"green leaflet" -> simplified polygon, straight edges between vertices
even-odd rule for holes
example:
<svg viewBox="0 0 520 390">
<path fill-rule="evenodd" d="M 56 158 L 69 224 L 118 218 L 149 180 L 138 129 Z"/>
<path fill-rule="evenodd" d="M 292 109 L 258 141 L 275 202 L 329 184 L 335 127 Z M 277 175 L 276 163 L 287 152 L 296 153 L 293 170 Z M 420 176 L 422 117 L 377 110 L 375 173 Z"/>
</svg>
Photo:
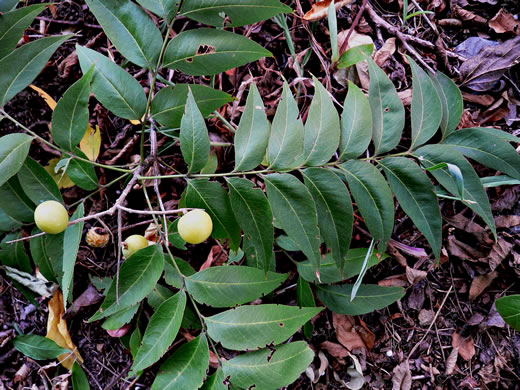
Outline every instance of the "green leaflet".
<svg viewBox="0 0 520 390">
<path fill-rule="evenodd" d="M 255 168 L 261 163 L 265 155 L 270 133 L 270 125 L 265 112 L 265 108 L 261 97 L 255 84 L 252 84 L 246 101 L 246 105 L 235 134 L 234 142 L 235 156 L 235 171 L 247 171 Z"/>
<path fill-rule="evenodd" d="M 280 171 L 281 170 L 293 168 L 301 164 L 303 160 L 303 151 L 304 145 L 303 141 L 304 135 L 304 127 L 302 123 L 298 118 L 299 114 L 298 107 L 290 91 L 288 84 L 284 82 L 281 99 L 278 105 L 272 124 L 267 153 L 269 164 L 269 169 Z"/>
<path fill-rule="evenodd" d="M 92 91 L 103 106 L 117 116 L 131 120 L 140 120 L 145 113 L 147 100 L 143 89 L 139 83 L 131 75 L 105 56 L 95 51 L 82 46 L 76 45 L 76 49 L 80 65 L 83 72 L 86 73 L 93 64 L 95 67 L 91 87 Z"/>
<path fill-rule="evenodd" d="M 185 279 L 186 287 L 190 295 L 198 302 L 214 307 L 230 307 L 250 302 L 264 295 L 269 293 L 282 284 L 287 278 L 289 274 L 280 274 L 272 272 L 265 272 L 257 268 L 242 266 L 219 266 L 207 268 L 190 276 Z"/>
<path fill-rule="evenodd" d="M 315 86 L 314 94 L 304 128 L 304 155 L 305 165 L 310 166 L 321 166 L 328 162 L 338 148 L 340 131 L 339 118 L 337 111 L 327 91 L 317 79 L 313 77 L 314 86 Z"/>
<path fill-rule="evenodd" d="M 320 312 L 322 308 L 289 306 L 270 304 L 263 305 L 245 305 L 205 318 L 208 334 L 212 339 L 220 343 L 223 347 L 234 350 L 249 350 L 264 347 L 268 345 L 276 345 L 285 341 L 291 336 L 305 323 Z"/>
<path fill-rule="evenodd" d="M 430 78 L 425 71 L 420 68 L 411 57 L 407 56 L 412 72 L 412 91 L 411 114 L 412 138 L 412 143 L 410 149 L 412 149 L 427 142 L 431 138 L 432 138 L 438 129 L 441 122 L 443 110 L 438 94 Z"/>
<path fill-rule="evenodd" d="M 507 140 L 497 137 L 485 130 L 477 128 L 461 129 L 453 133 L 444 139 L 443 144 L 452 146 L 467 157 L 477 161 L 482 164 L 515 178 L 520 180 L 520 156 L 517 152 L 514 147 L 509 144 Z"/>
<path fill-rule="evenodd" d="M 181 121 L 180 132 L 180 146 L 182 154 L 188 166 L 188 173 L 198 172 L 207 164 L 210 148 L 210 143 L 208 131 L 203 117 L 198 108 L 190 89 L 188 87 L 188 95 L 185 107 L 185 111 Z"/>
<path fill-rule="evenodd" d="M 119 0 L 86 0 L 87 5 L 102 27 L 104 32 L 121 54 L 137 65 L 151 70 L 156 67 L 162 43 L 162 37 L 160 32 L 145 11 L 132 2 Z"/>
<path fill-rule="evenodd" d="M 435 75 L 429 75 L 436 89 L 440 99 L 442 108 L 442 116 L 440 126 L 444 138 L 446 137 L 454 131 L 458 125 L 463 111 L 463 100 L 461 92 L 455 83 L 449 78 L 449 77 L 438 71 Z"/>
<path fill-rule="evenodd" d="M 33 139 L 32 137 L 21 133 L 13 133 L 0 137 L 0 186 L 2 186 L 21 169 L 29 152 L 30 146 Z"/>
<path fill-rule="evenodd" d="M 263 266 L 264 271 L 268 271 L 272 260 L 274 236 L 273 217 L 270 205 L 263 191 L 257 188 L 253 188 L 253 183 L 247 179 L 237 178 L 228 178 L 227 180 L 231 204 L 235 216 L 244 232 L 248 237 L 255 249 L 258 263 Z"/>
<path fill-rule="evenodd" d="M 48 200 L 54 200 L 60 203 L 63 203 L 61 193 L 55 181 L 41 165 L 28 156 L 18 173 L 18 178 L 25 193 L 36 205 Z"/>
<path fill-rule="evenodd" d="M 36 360 L 45 360 L 54 359 L 64 353 L 70 353 L 70 351 L 60 347 L 51 339 L 37 335 L 22 335 L 16 337 L 12 340 L 14 347 L 20 352 L 26 356 Z"/>
<path fill-rule="evenodd" d="M 410 159 L 399 157 L 386 158 L 377 163 L 382 166 L 391 188 L 398 201 L 402 208 L 428 240 L 433 250 L 435 257 L 439 260 L 442 243 L 442 220 L 437 198 L 434 191 L 434 188 L 430 180 L 421 168 Z"/>
<path fill-rule="evenodd" d="M 384 248 L 389 240 L 393 229 L 394 219 L 394 204 L 391 191 L 386 181 L 379 171 L 370 163 L 357 160 L 350 160 L 339 167 L 346 177 L 349 186 L 358 209 L 363 217 L 368 228 L 375 240 L 381 240 L 380 247 Z"/>
<path fill-rule="evenodd" d="M 225 376 L 230 376 L 230 380 L 232 384 L 241 388 L 247 388 L 253 385 L 255 390 L 274 390 L 279 389 L 294 382 L 309 365 L 312 361 L 314 357 L 314 353 L 304 341 L 298 341 L 277 346 L 274 352 L 270 349 L 264 349 L 257 351 L 245 353 L 234 358 L 223 362 L 222 368 Z"/>
<path fill-rule="evenodd" d="M 404 296 L 404 289 L 400 287 L 387 287 L 375 285 L 361 285 L 358 290 L 354 300 L 350 301 L 353 285 L 347 284 L 343 285 L 316 285 L 316 292 L 319 299 L 332 311 L 339 314 L 354 315 L 359 315 L 369 313 L 375 310 L 381 309 L 393 303 Z"/>
<path fill-rule="evenodd" d="M 351 278 L 352 277 L 358 275 L 367 253 L 367 248 L 351 248 L 346 256 L 343 271 L 343 273 L 338 272 L 337 265 L 331 254 L 326 254 L 320 265 L 320 277 L 321 283 L 334 283 Z M 298 272 L 303 279 L 309 282 L 316 283 L 320 283 L 316 277 L 312 263 L 308 260 L 297 263 Z M 383 254 L 380 259 L 377 254 L 373 254 L 368 261 L 367 267 L 369 268 L 377 264 L 387 258 L 389 255 Z"/>
<path fill-rule="evenodd" d="M 362 91 L 356 85 L 349 81 L 348 86 L 348 92 L 344 104 L 343 111 L 341 117 L 341 135 L 339 151 L 339 160 L 344 160 L 358 157 L 366 150 L 370 143 L 372 136 L 372 115 L 369 102 Z"/>
<path fill-rule="evenodd" d="M 164 259 L 162 250 L 159 245 L 151 245 L 136 252 L 122 264 L 120 271 L 119 290 L 119 305 L 116 300 L 116 280 L 114 279 L 109 289 L 106 293 L 106 297 L 99 310 L 89 320 L 89 322 L 95 321 L 101 319 L 119 311 L 140 301 L 148 295 L 154 288 L 163 271 Z"/>
<path fill-rule="evenodd" d="M 399 97 L 393 84 L 381 68 L 379 68 L 371 58 L 367 58 L 370 77 L 369 96 L 369 101 L 372 113 L 373 125 L 372 139 L 375 147 L 375 154 L 381 154 L 389 151 L 399 144 L 405 121 L 405 116 L 404 107 Z"/>
<path fill-rule="evenodd" d="M 161 89 L 154 97 L 152 101 L 150 110 L 152 117 L 164 126 L 171 128 L 176 128 L 180 127 L 182 116 L 185 110 L 185 105 L 188 93 L 188 89 L 190 89 L 197 106 L 204 118 L 205 118 L 217 109 L 228 102 L 232 101 L 232 96 L 219 90 L 213 89 L 203 85 L 193 84 L 176 84 L 175 87 L 168 86 Z"/>
<path fill-rule="evenodd" d="M 164 55 L 163 66 L 173 69 L 178 69 L 183 72 L 194 76 L 203 75 L 213 75 L 244 64 L 255 61 L 263 57 L 272 55 L 270 52 L 255 42 L 241 35 L 222 30 L 206 28 L 197 28 L 197 29 L 185 31 L 179 34 L 169 42 Z"/>
<path fill-rule="evenodd" d="M 58 47 L 73 35 L 62 35 L 60 36 L 42 38 L 25 44 L 0 60 L 0 69 L 3 69 L 0 73 L 0 107 L 4 106 L 9 100 L 25 88 L 34 80 L 44 67 L 51 56 Z"/>
<path fill-rule="evenodd" d="M 209 365 L 209 349 L 207 340 L 204 334 L 201 334 L 191 341 L 183 345 L 161 365 L 159 372 L 154 381 L 151 388 L 153 390 L 174 390 L 178 389 L 187 390 L 196 390 L 200 388 L 206 375 L 206 371 Z"/>
<path fill-rule="evenodd" d="M 58 145 L 72 153 L 83 137 L 88 126 L 89 114 L 88 109 L 88 105 L 90 93 L 90 84 L 94 70 L 94 66 L 91 66 L 87 72 L 65 92 L 63 96 L 58 102 L 52 114 L 52 123 L 51 132 L 53 141 Z"/>
<path fill-rule="evenodd" d="M 464 181 L 464 200 L 470 201 L 464 203 L 482 218 L 496 237 L 496 229 L 488 198 L 483 186 L 473 168 L 463 156 L 454 147 L 447 145 L 427 145 L 416 150 L 415 154 L 422 165 L 428 168 L 440 163 L 449 163 L 457 166 L 461 171 Z M 448 168 L 441 168 L 430 172 L 440 184 L 455 196 L 459 196 L 457 183 L 454 177 L 449 173 Z"/>
<path fill-rule="evenodd" d="M 291 8 L 282 4 L 277 0 L 250 0 L 246 1 L 236 0 L 220 0 L 216 2 L 213 0 L 191 0 L 182 4 L 181 15 L 185 16 L 193 20 L 216 27 L 223 27 L 225 20 L 227 26 L 237 27 L 251 24 L 268 19 L 280 13 L 288 13 L 293 12 Z"/>
<path fill-rule="evenodd" d="M 289 174 L 271 174 L 264 177 L 268 198 L 274 215 L 288 236 L 296 242 L 302 252 L 310 259 L 314 266 L 315 272 L 319 272 L 319 267 L 321 259 L 320 246 L 320 236 L 318 228 L 318 223 L 316 206 L 311 194 L 307 188 L 295 177 Z"/>
<path fill-rule="evenodd" d="M 24 32 L 34 19 L 46 6 L 45 4 L 34 4 L 34 5 L 23 7 L 0 15 L 0 59 L 11 53 L 11 51 L 15 49 L 17 44 Z"/>
<path fill-rule="evenodd" d="M 67 302 L 72 302 L 72 293 L 74 268 L 82 236 L 84 222 L 80 222 L 67 227 L 64 234 L 63 261 L 62 268 L 63 266 L 63 274 L 61 280 L 60 286 L 62 290 L 64 299 L 64 305 L 66 306 Z M 71 218 L 71 221 L 82 218 L 84 214 L 84 206 L 82 202 L 77 208 Z"/>
<path fill-rule="evenodd" d="M 512 296 L 507 296 L 497 299 L 495 303 L 497 311 L 502 317 L 512 328 L 516 330 L 520 330 L 520 295 L 510 295 Z"/>
<path fill-rule="evenodd" d="M 344 265 L 344 260 L 350 247 L 353 224 L 353 210 L 350 195 L 343 181 L 333 172 L 324 168 L 308 168 L 301 172 L 305 183 L 315 202 L 318 215 L 318 224 L 321 234 L 332 253 L 332 256 L 335 260 L 339 271 L 342 272 Z"/>
<path fill-rule="evenodd" d="M 186 295 L 183 289 L 176 294 L 162 303 L 151 317 L 136 355 L 131 370 L 135 373 L 144 369 L 150 366 L 160 359 L 162 355 L 166 352 L 175 339 L 181 324 L 186 304 Z"/>
</svg>

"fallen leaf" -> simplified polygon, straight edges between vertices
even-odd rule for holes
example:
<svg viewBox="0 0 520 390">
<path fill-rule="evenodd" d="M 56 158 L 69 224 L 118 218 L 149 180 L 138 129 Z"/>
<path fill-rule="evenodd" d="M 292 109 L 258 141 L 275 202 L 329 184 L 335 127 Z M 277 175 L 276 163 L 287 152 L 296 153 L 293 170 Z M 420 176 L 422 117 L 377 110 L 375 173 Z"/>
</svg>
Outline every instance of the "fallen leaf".
<svg viewBox="0 0 520 390">
<path fill-rule="evenodd" d="M 397 366 L 393 369 L 392 384 L 392 390 L 410 390 L 412 385 L 412 378 L 408 360 L 406 360 Z"/>
<path fill-rule="evenodd" d="M 499 216 L 494 218 L 496 227 L 499 228 L 509 228 L 511 227 L 520 225 L 520 215 L 506 215 L 504 216 Z"/>
<path fill-rule="evenodd" d="M 12 267 L 7 266 L 3 266 L 5 272 L 7 276 L 33 291 L 34 292 L 45 298 L 52 296 L 57 288 L 57 286 L 54 282 L 50 282 L 41 276 L 42 277 L 35 276 Z"/>
<path fill-rule="evenodd" d="M 493 270 L 493 272 L 475 277 L 472 281 L 469 293 L 469 300 L 472 301 L 478 297 L 491 283 L 497 276 L 497 272 Z"/>
<path fill-rule="evenodd" d="M 457 17 L 462 20 L 467 22 L 471 22 L 477 24 L 486 24 L 487 20 L 484 18 L 457 5 L 452 9 Z"/>
<path fill-rule="evenodd" d="M 318 369 L 318 379 L 325 374 L 327 368 L 329 364 L 329 362 L 325 354 L 321 351 L 318 354 L 318 356 L 320 360 L 320 365 Z"/>
<path fill-rule="evenodd" d="M 348 350 L 351 351 L 356 348 L 361 348 L 367 350 L 367 347 L 364 342 L 360 335 L 356 332 L 355 326 L 356 322 L 354 317 L 350 316 L 333 313 L 333 325 L 336 331 L 336 337 L 341 344 Z"/>
<path fill-rule="evenodd" d="M 57 104 L 55 100 L 46 92 L 42 89 L 33 85 L 34 84 L 30 84 L 29 87 L 31 88 L 39 94 L 47 104 L 51 110 L 54 110 Z"/>
<path fill-rule="evenodd" d="M 353 30 L 349 38 L 348 43 L 346 47 L 348 49 L 358 46 L 362 45 L 373 44 L 372 38 L 368 35 L 360 33 L 355 30 Z M 354 65 L 360 82 L 361 88 L 367 90 L 369 87 L 369 80 L 368 65 L 366 61 L 361 61 Z M 348 34 L 348 30 L 343 30 L 338 33 L 338 46 L 342 47 L 345 40 Z"/>
<path fill-rule="evenodd" d="M 489 264 L 491 271 L 494 271 L 511 252 L 514 245 L 506 241 L 501 237 L 499 237 L 497 242 L 493 246 L 490 252 L 487 256 L 480 259 L 480 261 L 486 262 Z"/>
<path fill-rule="evenodd" d="M 360 336 L 366 346 L 369 353 L 372 349 L 374 345 L 375 341 L 375 334 L 367 327 L 366 323 L 359 318 L 359 323 L 361 324 L 354 327 L 356 331 Z"/>
<path fill-rule="evenodd" d="M 396 49 L 396 39 L 397 38 L 394 37 L 387 39 L 381 48 L 374 54 L 373 58 L 376 63 L 379 67 L 383 67 L 387 60 L 395 53 Z"/>
<path fill-rule="evenodd" d="M 307 21 L 316 21 L 322 19 L 328 15 L 328 8 L 332 0 L 323 0 L 313 4 L 311 10 L 310 10 L 304 14 L 303 19 Z M 353 0 L 334 0 L 334 5 L 337 10 L 344 6 L 349 4 L 353 2 Z"/>
<path fill-rule="evenodd" d="M 419 322 L 421 326 L 423 326 L 431 324 L 434 318 L 434 314 L 433 310 L 425 309 L 421 309 L 418 315 Z"/>
<path fill-rule="evenodd" d="M 351 354 L 349 354 L 354 364 L 347 368 L 347 372 L 351 378 L 349 382 L 345 383 L 346 387 L 351 390 L 359 390 L 364 386 L 365 381 L 361 365 L 357 357 Z"/>
<path fill-rule="evenodd" d="M 66 173 L 55 172 L 55 168 L 58 163 L 61 159 L 59 158 L 56 158 L 49 160 L 48 165 L 43 168 L 50 174 L 50 175 L 54 180 L 58 186 L 59 189 L 64 189 L 69 188 L 74 186 L 75 184 Z"/>
<path fill-rule="evenodd" d="M 461 86 L 469 88 L 475 91 L 483 92 L 492 89 L 496 82 L 502 77 L 506 70 L 518 63 L 520 56 L 520 35 L 499 45 L 491 47 L 485 47 L 480 51 L 478 55 L 467 60 L 460 66 L 460 72 L 462 81 Z"/>
<path fill-rule="evenodd" d="M 320 348 L 325 350 L 332 356 L 339 359 L 342 359 L 349 355 L 349 353 L 347 349 L 341 345 L 340 344 L 329 341 L 325 341 L 320 344 Z"/>
<path fill-rule="evenodd" d="M 85 133 L 85 134 L 80 142 L 80 147 L 81 151 L 85 154 L 90 161 L 95 161 L 98 157 L 100 152 L 101 142 L 101 136 L 99 127 L 96 125 L 94 130 L 89 124 Z"/>
<path fill-rule="evenodd" d="M 100 302 L 103 298 L 103 295 L 99 293 L 95 287 L 90 284 L 85 291 L 69 306 L 63 316 L 64 319 L 70 319 L 78 313 L 81 308 L 90 306 Z"/>
<path fill-rule="evenodd" d="M 473 340 L 472 336 L 465 338 L 455 331 L 452 335 L 452 347 L 458 349 L 458 353 L 464 360 L 469 361 L 472 359 L 475 354 L 474 340 Z"/>
<path fill-rule="evenodd" d="M 450 375 L 454 372 L 456 365 L 458 357 L 458 348 L 453 348 L 452 351 L 446 360 L 446 369 L 445 371 L 446 375 Z"/>
<path fill-rule="evenodd" d="M 60 347 L 69 349 L 74 352 L 75 357 L 68 354 L 62 354 L 57 358 L 64 367 L 70 370 L 76 358 L 83 364 L 83 360 L 77 348 L 72 341 L 68 331 L 66 321 L 61 317 L 64 313 L 64 306 L 62 292 L 58 289 L 57 289 L 48 304 L 49 314 L 47 325 L 47 333 L 46 337 L 56 342 Z"/>
<path fill-rule="evenodd" d="M 462 94 L 464 102 L 468 102 L 481 105 L 485 107 L 489 107 L 490 106 L 495 102 L 495 98 L 493 96 L 485 94 L 481 95 L 478 95 L 465 92 L 462 92 Z"/>
<path fill-rule="evenodd" d="M 509 13 L 502 8 L 501 8 L 497 14 L 489 21 L 489 25 L 495 32 L 499 33 L 512 32 L 510 33 L 520 34 L 520 23 L 515 19 L 513 15 Z"/>
<path fill-rule="evenodd" d="M 410 267 L 406 267 L 406 275 L 408 282 L 412 285 L 413 285 L 426 278 L 426 277 L 428 273 L 424 271 L 415 269 Z"/>
<path fill-rule="evenodd" d="M 404 274 L 400 274 L 398 275 L 393 275 L 381 280 L 376 283 L 380 286 L 391 287 L 408 287 L 408 283 L 406 280 L 406 275 Z"/>
</svg>

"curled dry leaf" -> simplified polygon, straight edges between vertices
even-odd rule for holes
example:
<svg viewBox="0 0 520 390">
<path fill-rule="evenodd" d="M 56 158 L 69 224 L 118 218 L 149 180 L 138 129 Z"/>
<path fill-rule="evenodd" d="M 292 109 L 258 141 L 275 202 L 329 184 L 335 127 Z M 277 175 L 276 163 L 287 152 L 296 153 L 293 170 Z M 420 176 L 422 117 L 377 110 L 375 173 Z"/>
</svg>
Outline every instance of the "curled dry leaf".
<svg viewBox="0 0 520 390">
<path fill-rule="evenodd" d="M 391 390 L 410 390 L 412 385 L 412 377 L 410 369 L 408 360 L 406 360 L 394 368 L 393 372 L 392 381 L 393 386 Z"/>
<path fill-rule="evenodd" d="M 381 48 L 375 53 L 373 58 L 377 65 L 381 67 L 383 67 L 388 59 L 395 53 L 396 49 L 396 39 L 397 38 L 394 37 L 387 39 Z"/>
<path fill-rule="evenodd" d="M 64 354 L 58 356 L 58 359 L 64 367 L 70 370 L 76 358 L 83 364 L 83 360 L 77 348 L 72 341 L 67 328 L 67 323 L 62 317 L 64 313 L 64 306 L 62 293 L 58 288 L 55 292 L 48 304 L 49 314 L 47 325 L 47 332 L 46 337 L 54 341 L 59 346 L 70 350 L 74 352 L 74 355 Z"/>
<path fill-rule="evenodd" d="M 480 51 L 478 55 L 467 60 L 460 66 L 460 72 L 462 81 L 461 86 L 469 88 L 475 91 L 483 92 L 492 89 L 496 82 L 502 77 L 506 70 L 518 63 L 520 59 L 520 35 L 497 46 L 485 47 Z"/>
<path fill-rule="evenodd" d="M 28 86 L 31 88 L 39 94 L 47 104 L 51 110 L 54 110 L 57 104 L 56 102 L 47 92 L 40 88 L 35 86 L 32 83 Z"/>
<path fill-rule="evenodd" d="M 408 282 L 412 285 L 413 285 L 426 278 L 426 277 L 428 273 L 424 271 L 412 268 L 407 266 L 406 269 L 406 275 Z"/>
<path fill-rule="evenodd" d="M 69 306 L 63 316 L 64 319 L 70 319 L 78 313 L 81 308 L 86 307 L 97 304 L 103 299 L 103 295 L 99 293 L 95 287 L 90 284 L 85 291 Z"/>
<path fill-rule="evenodd" d="M 333 313 L 333 325 L 336 331 L 336 336 L 338 340 L 347 350 L 351 351 L 356 348 L 361 348 L 367 350 L 367 347 L 360 334 L 356 330 L 355 326 L 356 322 L 354 317 L 350 316 Z"/>
<path fill-rule="evenodd" d="M 325 350 L 332 356 L 339 359 L 342 359 L 349 355 L 349 353 L 347 349 L 341 345 L 340 344 L 329 341 L 325 341 L 320 344 L 320 348 L 321 348 Z"/>
<path fill-rule="evenodd" d="M 472 359 L 475 354 L 474 339 L 473 341 L 472 335 L 466 338 L 462 337 L 459 333 L 455 332 L 452 335 L 452 344 L 453 348 L 458 349 L 458 353 L 464 360 L 468 361 Z"/>
<path fill-rule="evenodd" d="M 497 14 L 489 21 L 489 25 L 495 32 L 500 33 L 510 32 L 519 35 L 520 33 L 520 23 L 515 19 L 513 15 L 509 13 L 502 8 L 501 8 Z"/>
<path fill-rule="evenodd" d="M 506 216 L 501 216 L 495 217 L 495 223 L 497 228 L 509 228 L 511 227 L 520 225 L 520 215 L 504 215 Z"/>
<path fill-rule="evenodd" d="M 446 369 L 445 371 L 446 375 L 450 375 L 454 372 L 456 365 L 459 353 L 458 348 L 453 348 L 450 354 L 446 360 Z"/>
<path fill-rule="evenodd" d="M 460 19 L 467 22 L 471 22 L 477 24 L 486 24 L 487 20 L 484 18 L 478 15 L 459 6 L 455 6 L 453 10 L 456 16 Z"/>
<path fill-rule="evenodd" d="M 491 283 L 497 276 L 497 272 L 493 270 L 493 272 L 475 277 L 472 281 L 469 293 L 469 300 L 472 301 L 478 297 Z"/>
<path fill-rule="evenodd" d="M 305 13 L 303 19 L 307 21 L 316 21 L 321 19 L 327 16 L 328 12 L 328 8 L 332 0 L 323 0 L 313 4 L 311 10 Z M 334 3 L 336 10 L 340 9 L 340 8 L 353 2 L 353 0 L 335 0 Z"/>
<path fill-rule="evenodd" d="M 487 256 L 480 259 L 480 261 L 487 262 L 491 270 L 494 271 L 511 252 L 514 245 L 506 241 L 501 237 L 499 237 L 497 242 L 493 246 L 490 252 Z"/>
</svg>

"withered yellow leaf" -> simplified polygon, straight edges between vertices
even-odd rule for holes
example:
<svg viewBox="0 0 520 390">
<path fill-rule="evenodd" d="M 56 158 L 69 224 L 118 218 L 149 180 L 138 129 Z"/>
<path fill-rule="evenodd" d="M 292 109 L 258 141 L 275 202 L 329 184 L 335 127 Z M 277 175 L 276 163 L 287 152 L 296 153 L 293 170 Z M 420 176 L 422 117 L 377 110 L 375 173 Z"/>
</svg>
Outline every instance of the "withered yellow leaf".
<svg viewBox="0 0 520 390">
<path fill-rule="evenodd" d="M 80 148 L 82 152 L 86 155 L 89 160 L 94 161 L 98 158 L 100 152 L 101 142 L 101 136 L 99 127 L 96 124 L 95 130 L 89 125 L 85 133 L 85 134 L 80 142 Z"/>
<path fill-rule="evenodd" d="M 50 108 L 52 110 L 54 110 L 57 104 L 55 100 L 46 92 L 40 88 L 30 84 L 29 87 L 30 87 L 38 93 L 44 100 Z"/>
<path fill-rule="evenodd" d="M 322 1 L 318 1 L 313 4 L 311 10 L 305 13 L 303 19 L 309 21 L 316 21 L 323 18 L 327 16 L 328 12 L 328 8 L 332 0 L 324 0 Z M 334 5 L 337 10 L 344 6 L 353 2 L 353 0 L 335 0 Z"/>
<path fill-rule="evenodd" d="M 74 352 L 74 356 L 67 354 L 63 354 L 58 357 L 59 360 L 64 367 L 70 370 L 73 364 L 76 359 L 83 363 L 83 360 L 77 348 L 72 341 L 68 331 L 66 321 L 61 317 L 64 313 L 64 307 L 63 298 L 61 290 L 57 289 L 48 304 L 49 314 L 47 325 L 47 333 L 46 337 L 54 341 L 58 345 L 63 348 L 66 348 Z"/>
<path fill-rule="evenodd" d="M 69 177 L 66 173 L 55 173 L 55 168 L 57 164 L 60 160 L 60 158 L 54 158 L 49 161 L 48 165 L 43 168 L 52 176 L 52 177 L 57 184 L 60 189 L 64 189 L 69 188 L 75 185 L 75 184 Z"/>
</svg>

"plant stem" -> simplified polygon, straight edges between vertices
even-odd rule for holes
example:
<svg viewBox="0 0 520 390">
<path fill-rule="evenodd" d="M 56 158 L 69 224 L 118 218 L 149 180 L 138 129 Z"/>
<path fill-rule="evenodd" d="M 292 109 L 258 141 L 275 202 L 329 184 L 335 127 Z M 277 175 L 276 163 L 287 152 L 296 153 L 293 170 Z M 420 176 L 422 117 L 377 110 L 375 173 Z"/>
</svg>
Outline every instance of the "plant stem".
<svg viewBox="0 0 520 390">
<path fill-rule="evenodd" d="M 0 109 L 0 115 L 2 115 L 6 118 L 10 120 L 16 125 L 21 128 L 29 134 L 42 142 L 53 149 L 58 151 L 63 154 L 67 155 L 71 157 L 88 163 L 92 165 L 115 171 L 127 173 L 132 173 L 134 170 L 120 168 L 104 164 L 99 163 L 77 156 L 72 153 L 62 149 L 50 142 L 45 139 L 19 122 L 8 114 L 2 109 Z"/>
<path fill-rule="evenodd" d="M 236 132 L 236 128 L 228 121 L 217 111 L 216 110 L 212 113 L 226 126 L 226 128 L 234 134 Z"/>
<path fill-rule="evenodd" d="M 184 174 L 163 175 L 153 176 L 138 176 L 139 180 L 163 179 L 172 178 L 207 178 L 220 177 L 235 176 L 257 174 L 270 173 L 275 171 L 267 169 L 252 171 L 244 172 L 229 172 L 225 173 L 203 174 L 190 174 L 192 175 Z"/>
</svg>

